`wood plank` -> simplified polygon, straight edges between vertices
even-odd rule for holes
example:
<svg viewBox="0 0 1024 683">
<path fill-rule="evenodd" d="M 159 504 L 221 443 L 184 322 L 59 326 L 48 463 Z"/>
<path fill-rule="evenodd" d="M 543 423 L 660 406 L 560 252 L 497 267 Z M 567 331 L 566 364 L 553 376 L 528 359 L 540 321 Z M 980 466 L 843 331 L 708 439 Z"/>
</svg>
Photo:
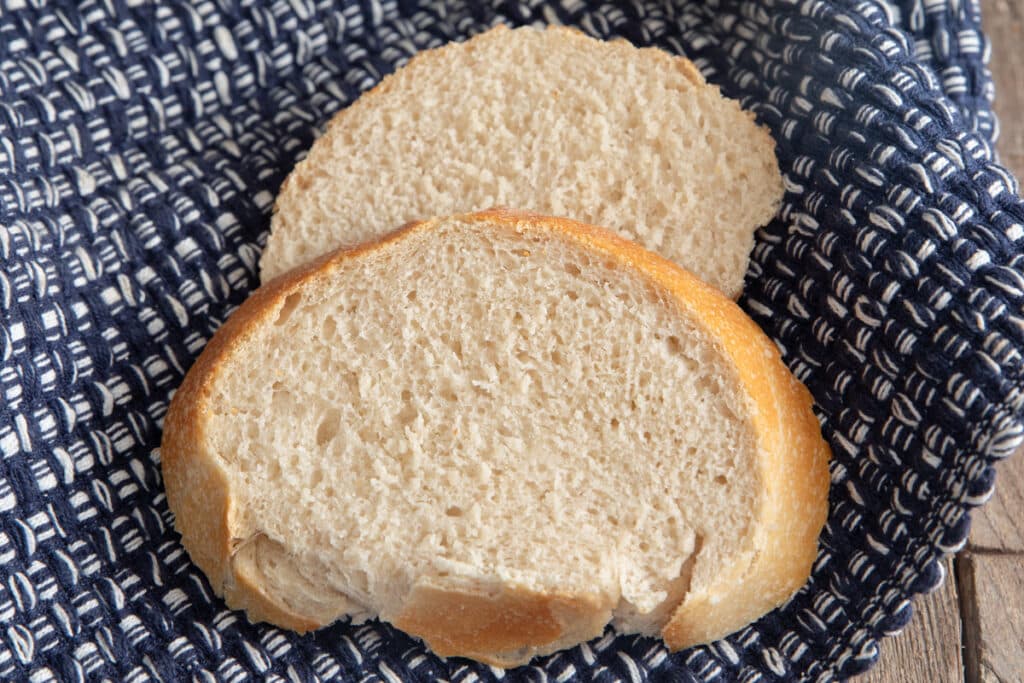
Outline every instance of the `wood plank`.
<svg viewBox="0 0 1024 683">
<path fill-rule="evenodd" d="M 1011 683 L 1024 681 L 1024 555 L 1009 554 L 964 552 L 958 559 L 958 587 L 962 596 L 962 615 L 964 622 L 966 676 L 968 683 Z"/>
<path fill-rule="evenodd" d="M 951 558 L 946 558 L 945 563 L 947 574 L 944 584 L 933 593 L 916 597 L 914 601 L 914 615 L 902 634 L 882 640 L 880 659 L 873 669 L 856 679 L 857 683 L 962 683 L 964 670 L 961 654 L 961 625 L 956 582 Z"/>
<path fill-rule="evenodd" d="M 982 0 L 983 26 L 991 41 L 992 55 L 990 64 L 996 89 L 995 110 L 1000 122 L 1001 131 L 997 146 L 1002 161 L 1020 179 L 1024 178 L 1024 90 L 1021 86 L 1024 82 L 1024 0 Z M 998 464 L 996 490 L 991 500 L 982 508 L 973 512 L 970 548 L 1024 552 L 1024 448 L 1005 462 Z"/>
<path fill-rule="evenodd" d="M 995 83 L 996 95 L 994 107 L 1001 124 L 1001 134 L 997 146 L 1002 161 L 1019 179 L 1024 177 L 1024 90 L 1021 86 L 1024 82 L 1024 2 L 1020 0 L 982 0 L 982 12 L 983 26 L 991 42 L 992 54 L 990 65 Z"/>
<path fill-rule="evenodd" d="M 995 492 L 986 505 L 972 512 L 972 523 L 969 547 L 976 550 L 990 550 L 1002 552 L 1024 552 L 1024 452 L 1019 451 L 1008 459 L 996 465 L 997 474 Z"/>
<path fill-rule="evenodd" d="M 972 529 L 967 552 L 961 553 L 956 564 L 961 606 L 966 680 L 970 683 L 1008 683 L 1024 680 L 1024 523 L 1024 452 L 1023 448 L 997 467 L 996 490 L 987 505 L 973 513 Z M 1024 179 L 1024 81 L 1024 2 L 1020 0 L 982 0 L 983 23 L 992 45 L 991 67 L 996 88 L 995 110 L 1002 126 L 997 146 L 1001 160 L 1020 179 Z"/>
</svg>

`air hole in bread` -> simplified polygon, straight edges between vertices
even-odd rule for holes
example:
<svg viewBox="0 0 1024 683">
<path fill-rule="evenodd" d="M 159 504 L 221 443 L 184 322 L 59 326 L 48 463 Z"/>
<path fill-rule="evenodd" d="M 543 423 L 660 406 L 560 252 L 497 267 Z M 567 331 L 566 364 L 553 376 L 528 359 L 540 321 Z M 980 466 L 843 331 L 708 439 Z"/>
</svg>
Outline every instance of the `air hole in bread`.
<svg viewBox="0 0 1024 683">
<path fill-rule="evenodd" d="M 733 407 L 723 402 L 721 402 L 716 406 L 718 410 L 726 420 L 731 421 L 737 419 L 737 414 Z"/>
<path fill-rule="evenodd" d="M 309 476 L 308 486 L 312 489 L 318 488 L 323 481 L 325 476 L 325 472 L 323 468 L 319 467 L 314 467 Z"/>
<path fill-rule="evenodd" d="M 399 412 L 396 416 L 396 421 L 399 426 L 408 426 L 413 424 L 419 414 L 419 411 L 410 399 L 405 399 Z"/>
<path fill-rule="evenodd" d="M 296 405 L 295 396 L 291 391 L 282 387 L 273 390 L 271 398 L 271 404 L 273 410 L 282 414 L 287 414 L 287 411 L 293 410 Z"/>
<path fill-rule="evenodd" d="M 321 419 L 317 428 L 316 435 L 316 442 L 319 447 L 322 447 L 337 436 L 339 429 L 341 417 L 340 411 L 332 408 L 327 410 Z"/>
<path fill-rule="evenodd" d="M 705 395 L 717 396 L 720 391 L 720 387 L 712 375 L 703 375 L 696 381 L 697 388 Z"/>
<path fill-rule="evenodd" d="M 276 325 L 282 325 L 288 322 L 288 321 L 296 309 L 302 302 L 302 297 L 301 293 L 296 292 L 286 296 L 278 312 L 275 322 Z"/>
<path fill-rule="evenodd" d="M 680 341 L 678 337 L 674 336 L 670 336 L 666 338 L 666 346 L 670 354 L 675 355 L 682 355 L 682 349 Z"/>
<path fill-rule="evenodd" d="M 333 316 L 329 316 L 324 319 L 322 327 L 322 334 L 325 341 L 332 342 L 338 336 L 337 321 Z"/>
</svg>

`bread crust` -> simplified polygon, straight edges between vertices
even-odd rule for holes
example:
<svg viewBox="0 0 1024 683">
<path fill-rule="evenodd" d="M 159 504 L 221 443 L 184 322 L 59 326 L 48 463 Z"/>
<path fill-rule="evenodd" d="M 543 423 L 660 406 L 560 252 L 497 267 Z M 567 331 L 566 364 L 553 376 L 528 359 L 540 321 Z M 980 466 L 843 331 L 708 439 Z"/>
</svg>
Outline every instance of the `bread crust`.
<svg viewBox="0 0 1024 683">
<path fill-rule="evenodd" d="M 397 627 L 426 641 L 437 655 L 469 657 L 496 666 L 508 667 L 526 663 L 536 655 L 555 651 L 599 636 L 611 618 L 614 601 L 611 596 L 578 594 L 540 593 L 520 586 L 495 584 L 484 585 L 423 578 L 416 583 L 405 602 L 401 613 L 390 621 Z"/>
<path fill-rule="evenodd" d="M 809 392 L 787 370 L 776 347 L 734 302 L 677 265 L 609 231 L 568 220 L 499 208 L 456 217 L 466 223 L 485 223 L 519 233 L 578 244 L 637 272 L 668 295 L 682 313 L 702 323 L 719 341 L 747 390 L 759 448 L 759 480 L 765 484 L 757 500 L 748 553 L 723 569 L 710 585 L 691 588 L 676 608 L 661 634 L 672 650 L 724 637 L 782 603 L 807 580 L 817 549 L 817 539 L 827 514 L 829 449 L 821 437 Z M 252 331 L 283 307 L 288 296 L 351 259 L 369 257 L 418 232 L 433 230 L 443 218 L 409 224 L 373 243 L 335 251 L 261 286 L 228 320 L 203 351 L 172 400 L 166 419 L 162 450 L 162 464 L 168 499 L 186 550 L 231 607 L 247 610 L 249 617 L 299 631 L 318 628 L 331 622 L 300 610 L 262 586 L 250 563 L 236 561 L 238 544 L 259 530 L 241 528 L 222 454 L 212 452 L 205 437 L 211 390 L 229 355 L 243 351 Z M 426 576 L 418 582 L 397 614 L 381 616 L 426 641 L 441 656 L 466 656 L 501 666 L 524 664 L 535 655 L 550 652 L 600 635 L 615 608 L 609 595 L 539 593 L 514 586 L 479 585 Z"/>
</svg>

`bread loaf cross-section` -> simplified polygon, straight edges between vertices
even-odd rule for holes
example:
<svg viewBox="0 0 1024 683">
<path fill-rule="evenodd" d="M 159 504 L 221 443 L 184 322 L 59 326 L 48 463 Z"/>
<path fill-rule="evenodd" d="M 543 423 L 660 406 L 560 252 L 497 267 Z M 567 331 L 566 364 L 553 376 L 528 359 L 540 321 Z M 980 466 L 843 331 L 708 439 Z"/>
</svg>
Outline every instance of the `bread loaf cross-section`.
<svg viewBox="0 0 1024 683">
<path fill-rule="evenodd" d="M 741 292 L 755 231 L 776 214 L 783 190 L 771 136 L 755 124 L 753 116 L 705 82 L 691 62 L 653 48 L 637 49 L 625 41 L 603 42 L 566 28 L 512 30 L 500 26 L 470 40 L 424 52 L 338 114 L 282 187 L 260 268 L 263 282 L 330 250 L 374 240 L 410 220 L 504 206 L 571 218 L 607 227 L 681 265 L 734 298 Z"/>
<path fill-rule="evenodd" d="M 413 224 L 375 243 L 331 254 L 257 290 L 216 334 L 176 393 L 166 419 L 162 455 L 167 494 L 186 548 L 230 606 L 247 610 L 249 617 L 304 632 L 341 619 L 381 618 L 426 641 L 437 653 L 511 666 L 600 635 L 610 621 L 619 632 L 659 635 L 674 649 L 723 637 L 786 600 L 808 577 L 826 511 L 828 454 L 806 390 L 785 368 L 774 345 L 733 302 L 676 265 L 604 230 L 560 219 L 498 210 Z"/>
</svg>

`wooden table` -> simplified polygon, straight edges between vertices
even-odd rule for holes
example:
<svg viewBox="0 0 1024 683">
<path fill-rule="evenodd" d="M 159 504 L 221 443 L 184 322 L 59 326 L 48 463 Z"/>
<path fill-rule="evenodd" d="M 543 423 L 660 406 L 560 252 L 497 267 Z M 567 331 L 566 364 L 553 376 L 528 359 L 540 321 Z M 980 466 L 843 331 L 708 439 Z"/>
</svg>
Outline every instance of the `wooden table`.
<svg viewBox="0 0 1024 683">
<path fill-rule="evenodd" d="M 985 507 L 974 513 L 972 531 L 967 547 L 953 559 L 946 559 L 947 579 L 935 593 L 916 598 L 914 619 L 900 636 L 883 640 L 880 660 L 874 669 L 858 679 L 856 683 L 1015 683 L 1024 681 L 1024 452 L 1019 452 L 997 467 L 998 474 L 995 494 Z M 982 0 L 984 26 L 992 42 L 991 66 L 996 84 L 996 110 L 1002 126 L 997 146 L 1002 162 L 1024 181 L 1024 0 Z"/>
</svg>

